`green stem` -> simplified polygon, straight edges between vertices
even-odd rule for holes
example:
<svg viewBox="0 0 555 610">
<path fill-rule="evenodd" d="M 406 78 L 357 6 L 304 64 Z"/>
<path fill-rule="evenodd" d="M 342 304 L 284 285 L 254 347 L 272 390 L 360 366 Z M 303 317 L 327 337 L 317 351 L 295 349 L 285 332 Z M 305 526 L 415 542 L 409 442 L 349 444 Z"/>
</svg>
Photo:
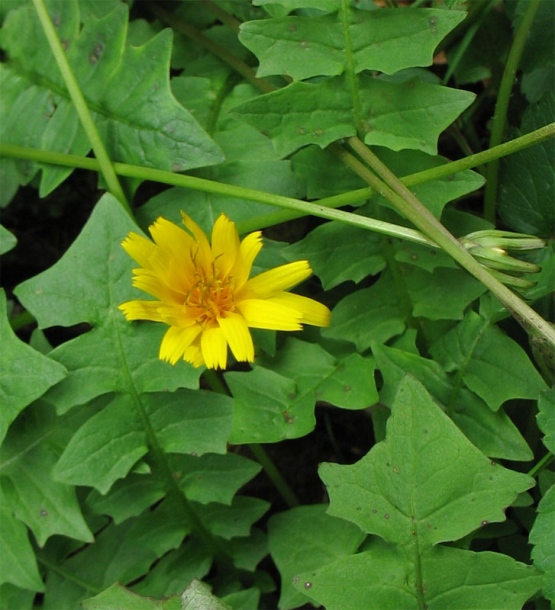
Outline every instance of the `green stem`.
<svg viewBox="0 0 555 610">
<path fill-rule="evenodd" d="M 491 148 L 501 143 L 504 133 L 510 97 L 519 64 L 533 21 L 540 6 L 540 0 L 531 0 L 526 3 L 526 8 L 521 22 L 517 30 L 505 67 L 499 89 L 492 125 L 489 147 Z M 499 167 L 499 160 L 493 160 L 488 166 L 486 176 L 487 180 L 484 198 L 484 218 L 494 224 L 496 216 L 496 204 L 498 187 Z"/>
<path fill-rule="evenodd" d="M 291 508 L 300 505 L 300 501 L 281 474 L 262 446 L 258 444 L 248 444 L 249 448 L 287 504 Z"/>
<path fill-rule="evenodd" d="M 126 211 L 133 217 L 133 214 L 124 194 L 107 152 L 93 120 L 85 99 L 70 66 L 60 41 L 58 37 L 43 0 L 33 0 L 36 11 L 48 41 L 82 125 L 86 133 L 99 164 L 99 168 L 105 180 L 109 190 L 120 202 Z"/>
<path fill-rule="evenodd" d="M 229 559 L 218 539 L 211 533 L 201 520 L 174 478 L 165 456 L 164 452 L 159 443 L 151 424 L 150 420 L 143 407 L 139 396 L 134 394 L 133 398 L 143 424 L 149 446 L 158 468 L 165 482 L 168 493 L 174 500 L 178 506 L 183 512 L 191 526 L 192 531 L 199 536 L 208 549 L 209 548 L 215 557 L 228 563 Z"/>
<path fill-rule="evenodd" d="M 232 15 L 220 7 L 211 0 L 204 0 L 204 3 L 209 10 L 224 24 L 228 26 L 231 29 L 237 34 L 239 33 L 241 22 Z"/>
<path fill-rule="evenodd" d="M 543 336 L 555 349 L 555 330 L 535 311 L 520 298 L 490 274 L 429 211 L 418 199 L 358 138 L 352 137 L 347 141 L 353 150 L 378 174 L 379 178 L 354 156 L 339 146 L 333 147 L 336 154 L 353 170 L 384 197 L 404 216 L 477 279 L 482 282 L 531 336 Z"/>
<path fill-rule="evenodd" d="M 148 5 L 150 11 L 160 19 L 171 26 L 175 30 L 183 34 L 209 51 L 226 63 L 245 78 L 249 82 L 259 89 L 264 93 L 268 93 L 276 90 L 276 87 L 266 80 L 257 78 L 253 69 L 243 61 L 239 59 L 225 48 L 213 41 L 193 26 L 183 19 L 166 10 L 154 2 L 149 2 Z"/>
<path fill-rule="evenodd" d="M 419 232 L 412 229 L 339 210 L 328 208 L 320 204 L 311 203 L 297 199 L 239 186 L 230 185 L 192 176 L 178 174 L 158 169 L 115 163 L 114 167 L 119 175 L 153 181 L 180 187 L 258 202 L 295 211 L 299 216 L 312 215 L 331 220 L 337 220 L 358 227 L 433 247 L 436 245 Z M 98 166 L 95 160 L 76 156 L 24 148 L 8 145 L 0 145 L 0 157 L 5 155 L 20 158 L 35 158 L 43 162 L 97 170 Z M 239 224 L 237 229 L 245 233 L 246 227 Z M 335 204 L 347 205 L 335 199 Z M 28 155 L 31 150 L 36 154 Z"/>
<path fill-rule="evenodd" d="M 13 330 L 16 331 L 24 327 L 32 324 L 36 324 L 36 319 L 29 311 L 24 311 L 8 319 Z"/>
<path fill-rule="evenodd" d="M 348 84 L 352 102 L 353 115 L 357 133 L 362 136 L 364 133 L 362 115 L 362 107 L 359 95 L 359 91 L 358 80 L 354 63 L 354 54 L 352 50 L 352 45 L 350 33 L 350 18 L 351 4 L 350 0 L 342 0 L 341 4 L 340 13 L 345 49 L 346 64 L 345 69 Z"/>
<path fill-rule="evenodd" d="M 36 559 L 38 563 L 44 566 L 49 570 L 63 577 L 66 582 L 72 583 L 83 589 L 93 595 L 97 595 L 103 591 L 104 587 L 98 587 L 87 581 L 75 575 L 75 571 L 70 569 L 68 570 L 54 563 L 42 556 L 40 551 L 36 553 Z"/>
<path fill-rule="evenodd" d="M 400 180 L 407 186 L 412 186 L 452 175 L 524 149 L 551 139 L 555 138 L 555 122 L 495 147 L 468 157 L 410 175 Z M 7 157 L 31 160 L 42 163 L 85 169 L 97 172 L 101 169 L 97 160 L 85 157 L 0 143 L 0 157 Z M 193 188 L 190 182 L 200 179 L 150 168 L 119 163 L 114 163 L 114 169 L 118 174 L 134 178 L 153 181 L 185 188 Z M 374 190 L 368 187 L 320 200 L 319 205 L 331 208 L 360 203 L 369 198 Z M 267 201 L 266 197 L 267 193 L 230 185 L 219 185 L 218 193 L 225 189 L 229 196 L 242 196 L 247 189 L 251 194 L 250 200 L 288 208 L 285 201 L 282 206 L 274 200 L 276 196 L 272 196 L 272 201 Z M 268 226 L 305 215 L 304 209 L 294 212 L 269 214 L 260 218 L 260 224 L 254 227 L 244 228 L 245 231 Z M 216 182 L 203 181 L 216 186 Z M 241 195 L 237 195 L 237 189 L 241 189 Z M 209 188 L 206 192 L 216 192 Z M 290 202 L 292 198 L 283 198 Z"/>
<path fill-rule="evenodd" d="M 289 507 L 298 506 L 299 502 L 295 494 L 264 449 L 261 445 L 255 444 L 248 444 L 249 448 L 273 484 Z M 212 391 L 226 395 L 230 395 L 228 390 L 216 372 L 210 369 L 206 369 L 202 375 Z"/>
<path fill-rule="evenodd" d="M 480 21 L 475 21 L 467 30 L 462 40 L 457 47 L 455 52 L 449 62 L 448 68 L 444 77 L 441 82 L 446 85 L 455 71 L 460 61 L 471 44 L 475 35 L 482 24 Z"/>
<path fill-rule="evenodd" d="M 541 128 L 502 144 L 489 149 L 449 163 L 414 174 L 406 179 L 402 179 L 406 186 L 410 186 L 437 179 L 470 169 L 516 152 L 551 139 L 555 138 L 555 122 Z"/>
<path fill-rule="evenodd" d="M 555 458 L 555 456 L 551 453 L 547 453 L 538 461 L 528 473 L 528 476 L 535 477 L 551 463 Z"/>
</svg>

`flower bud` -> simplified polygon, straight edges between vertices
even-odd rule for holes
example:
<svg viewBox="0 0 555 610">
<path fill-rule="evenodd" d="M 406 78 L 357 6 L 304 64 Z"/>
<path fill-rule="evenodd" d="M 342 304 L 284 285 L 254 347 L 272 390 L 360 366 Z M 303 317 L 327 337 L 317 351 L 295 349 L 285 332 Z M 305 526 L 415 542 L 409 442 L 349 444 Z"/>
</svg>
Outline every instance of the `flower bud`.
<svg viewBox="0 0 555 610">
<path fill-rule="evenodd" d="M 498 279 L 505 284 L 518 289 L 525 289 L 533 287 L 535 283 L 517 276 L 521 274 L 537 273 L 542 270 L 539 265 L 512 257 L 508 254 L 507 250 L 530 250 L 544 247 L 545 243 L 543 239 L 530 235 L 498 230 L 485 230 L 472 233 L 460 239 L 460 243 L 485 267 Z"/>
</svg>

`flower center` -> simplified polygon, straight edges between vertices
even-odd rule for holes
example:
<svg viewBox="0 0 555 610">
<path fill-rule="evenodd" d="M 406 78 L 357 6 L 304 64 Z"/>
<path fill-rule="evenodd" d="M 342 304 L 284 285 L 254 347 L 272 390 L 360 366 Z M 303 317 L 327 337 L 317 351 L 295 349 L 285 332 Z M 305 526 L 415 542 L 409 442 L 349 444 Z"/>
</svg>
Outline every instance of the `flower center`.
<svg viewBox="0 0 555 610">
<path fill-rule="evenodd" d="M 234 311 L 235 308 L 232 278 L 226 278 L 224 281 L 214 276 L 210 277 L 200 276 L 197 282 L 190 290 L 185 301 L 184 305 L 196 319 L 197 323 L 204 325 L 221 317 L 227 312 Z"/>
</svg>

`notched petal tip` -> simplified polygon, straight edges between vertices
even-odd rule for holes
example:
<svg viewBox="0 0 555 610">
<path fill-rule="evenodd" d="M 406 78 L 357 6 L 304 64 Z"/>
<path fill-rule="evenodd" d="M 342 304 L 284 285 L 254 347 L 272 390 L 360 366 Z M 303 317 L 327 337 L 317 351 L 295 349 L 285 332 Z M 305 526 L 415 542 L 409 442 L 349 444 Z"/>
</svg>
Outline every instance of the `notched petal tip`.
<svg viewBox="0 0 555 610">
<path fill-rule="evenodd" d="M 159 301 L 145 301 L 135 300 L 123 303 L 118 306 L 118 309 L 123 312 L 125 317 L 128 321 L 141 320 L 145 320 L 159 322 L 163 321 L 159 312 L 159 308 L 161 304 Z"/>
</svg>

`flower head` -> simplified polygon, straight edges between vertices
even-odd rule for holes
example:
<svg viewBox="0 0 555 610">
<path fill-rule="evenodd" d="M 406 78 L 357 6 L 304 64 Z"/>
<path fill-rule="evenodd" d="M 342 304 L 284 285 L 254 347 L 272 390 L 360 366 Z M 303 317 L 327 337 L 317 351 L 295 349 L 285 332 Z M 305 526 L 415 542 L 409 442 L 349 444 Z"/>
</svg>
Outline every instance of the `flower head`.
<svg viewBox="0 0 555 610">
<path fill-rule="evenodd" d="M 234 223 L 222 213 L 214 224 L 211 243 L 197 224 L 182 211 L 182 218 L 187 231 L 160 216 L 149 228 L 153 241 L 132 232 L 122 242 L 123 248 L 141 267 L 133 270 L 133 285 L 153 296 L 155 300 L 133 300 L 118 306 L 128 320 L 148 320 L 165 323 L 169 326 L 160 346 L 159 358 L 174 364 L 181 358 L 197 367 L 204 364 L 209 368 L 226 368 L 228 345 L 237 360 L 253 362 L 254 348 L 249 328 L 292 331 L 301 329 L 303 323 L 318 326 L 328 326 L 330 317 L 328 308 L 314 300 L 285 291 L 307 278 L 313 272 L 306 260 L 285 264 L 250 278 L 251 267 L 262 246 L 261 232 L 250 233 L 241 242 Z"/>
</svg>

